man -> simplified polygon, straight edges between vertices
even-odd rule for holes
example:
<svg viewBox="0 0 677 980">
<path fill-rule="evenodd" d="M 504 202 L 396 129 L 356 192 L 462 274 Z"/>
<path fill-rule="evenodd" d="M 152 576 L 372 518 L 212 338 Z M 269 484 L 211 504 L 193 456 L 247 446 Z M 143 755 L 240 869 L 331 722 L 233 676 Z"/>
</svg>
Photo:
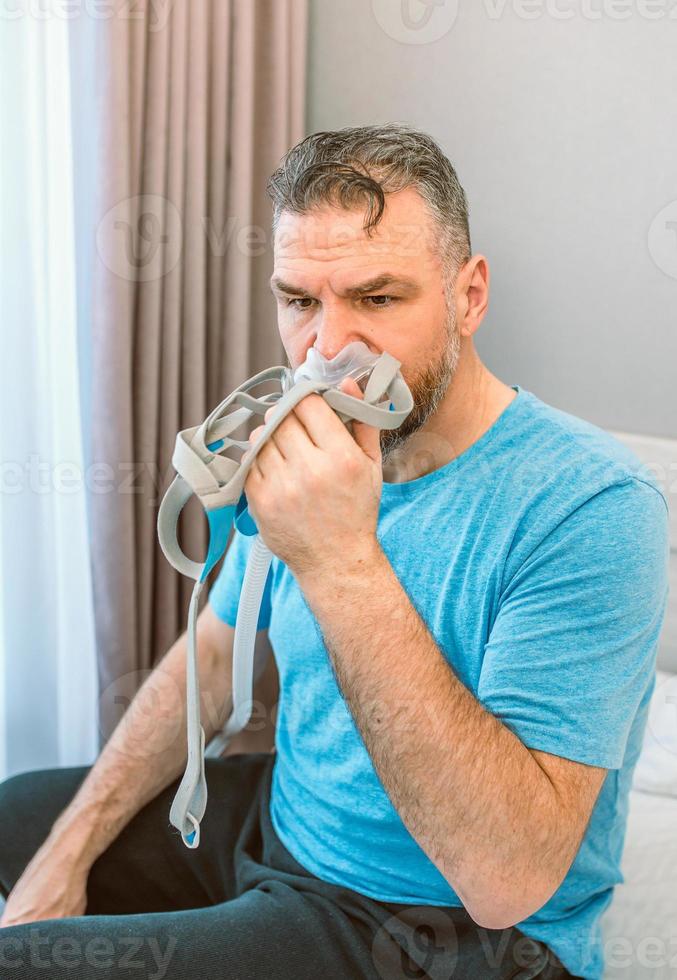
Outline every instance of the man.
<svg viewBox="0 0 677 980">
<path fill-rule="evenodd" d="M 136 959 L 152 976 L 217 978 L 292 977 L 601 977 L 600 918 L 618 880 L 629 783 L 641 742 L 666 596 L 667 508 L 660 493 L 632 456 L 602 432 L 490 374 L 472 343 L 488 307 L 489 275 L 486 258 L 471 253 L 466 198 L 451 164 L 430 137 L 398 125 L 313 134 L 289 152 L 270 182 L 275 232 L 274 291 L 280 332 L 292 368 L 300 365 L 312 345 L 331 358 L 353 339 L 398 358 L 416 407 L 395 435 L 355 422 L 349 430 L 317 394 L 304 398 L 258 455 L 245 485 L 251 511 L 274 558 L 259 622 L 273 647 L 281 684 L 275 751 L 208 762 L 210 797 L 198 851 L 186 850 L 166 817 L 186 755 L 177 725 L 185 691 L 185 637 L 180 638 L 147 681 L 93 768 L 18 775 L 2 785 L 0 883 L 10 894 L 3 921 L 6 963 L 21 962 L 21 976 L 45 975 L 30 965 L 30 922 L 40 925 L 51 977 L 71 976 L 54 953 L 62 939 L 78 940 L 80 977 L 140 975 L 119 960 L 123 937 L 137 938 Z M 208 738 L 219 728 L 227 698 L 234 620 L 250 540 L 237 534 L 199 622 L 200 670 Z"/>
</svg>

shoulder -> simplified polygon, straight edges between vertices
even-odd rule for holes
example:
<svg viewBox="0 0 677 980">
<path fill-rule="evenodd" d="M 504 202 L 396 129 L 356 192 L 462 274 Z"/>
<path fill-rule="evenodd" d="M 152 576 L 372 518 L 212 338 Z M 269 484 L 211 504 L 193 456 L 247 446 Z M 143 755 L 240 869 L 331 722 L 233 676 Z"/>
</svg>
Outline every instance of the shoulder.
<svg viewBox="0 0 677 980">
<path fill-rule="evenodd" d="M 616 553 L 631 564 L 635 561 L 654 562 L 667 551 L 669 534 L 667 502 L 650 468 L 616 438 L 589 422 L 549 405 L 527 390 L 519 389 L 519 408 L 506 431 L 510 445 L 503 444 L 505 466 L 499 465 L 502 505 L 511 508 L 511 540 L 504 583 L 545 548 L 556 546 L 585 561 Z"/>
<path fill-rule="evenodd" d="M 616 499 L 621 506 L 647 507 L 667 516 L 667 502 L 650 467 L 645 464 L 626 446 L 605 430 L 583 419 L 548 404 L 529 391 L 520 388 L 520 411 L 516 414 L 511 431 L 520 497 L 538 510 L 539 504 L 550 512 L 554 519 L 562 519 L 592 498 L 612 487 L 623 488 L 622 492 L 610 493 L 607 498 L 610 506 Z"/>
</svg>

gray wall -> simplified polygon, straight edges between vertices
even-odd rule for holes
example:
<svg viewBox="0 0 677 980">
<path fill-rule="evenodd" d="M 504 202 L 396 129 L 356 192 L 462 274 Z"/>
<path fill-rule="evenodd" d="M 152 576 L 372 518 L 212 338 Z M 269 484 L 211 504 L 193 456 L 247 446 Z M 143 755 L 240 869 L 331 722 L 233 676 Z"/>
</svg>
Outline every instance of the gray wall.
<svg viewBox="0 0 677 980">
<path fill-rule="evenodd" d="M 487 365 L 507 383 L 519 383 L 552 404 L 611 429 L 677 437 L 677 0 L 527 0 L 445 0 L 422 29 L 409 28 L 402 18 L 400 0 L 311 0 L 308 130 L 395 120 L 414 124 L 435 136 L 456 166 L 469 197 L 474 250 L 488 255 L 492 274 L 492 306 L 478 336 L 478 347 Z M 426 11 L 420 0 L 405 0 L 413 20 Z M 565 21 L 553 16 L 552 10 L 575 14 Z M 429 36 L 450 27 L 438 40 Z"/>
</svg>

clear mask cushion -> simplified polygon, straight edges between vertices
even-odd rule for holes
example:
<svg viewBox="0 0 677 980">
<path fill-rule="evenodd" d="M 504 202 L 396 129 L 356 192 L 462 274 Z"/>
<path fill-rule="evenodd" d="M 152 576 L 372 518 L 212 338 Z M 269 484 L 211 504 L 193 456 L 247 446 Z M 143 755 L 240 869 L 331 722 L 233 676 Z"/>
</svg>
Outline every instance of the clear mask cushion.
<svg viewBox="0 0 677 980">
<path fill-rule="evenodd" d="M 344 378 L 351 377 L 359 383 L 367 378 L 380 357 L 380 353 L 373 353 L 362 341 L 352 341 L 329 361 L 314 346 L 308 350 L 305 362 L 293 371 L 289 369 L 283 383 L 285 392 L 302 378 L 321 381 L 334 386 L 338 385 Z"/>
</svg>

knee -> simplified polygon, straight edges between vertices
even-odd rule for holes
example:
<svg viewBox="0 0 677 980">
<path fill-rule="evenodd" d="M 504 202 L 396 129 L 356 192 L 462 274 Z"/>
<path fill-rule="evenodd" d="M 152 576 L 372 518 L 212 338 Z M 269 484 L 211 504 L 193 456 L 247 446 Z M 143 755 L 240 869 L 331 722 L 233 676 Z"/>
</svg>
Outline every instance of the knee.
<svg viewBox="0 0 677 980">
<path fill-rule="evenodd" d="M 0 896 L 7 897 L 21 871 L 17 863 L 17 855 L 23 850 L 21 840 L 21 828 L 26 826 L 29 816 L 26 800 L 31 797 L 32 773 L 23 773 L 9 777 L 0 783 L 0 828 L 2 828 L 2 836 L 0 840 Z"/>
<path fill-rule="evenodd" d="M 0 819 L 5 827 L 5 821 L 12 821 L 12 814 L 32 813 L 36 815 L 45 803 L 45 798 L 46 783 L 51 782 L 49 778 L 50 770 L 37 770 L 19 773 L 11 776 L 0 782 Z"/>
<path fill-rule="evenodd" d="M 7 831 L 14 823 L 16 816 L 25 810 L 27 800 L 34 796 L 35 778 L 36 773 L 26 772 L 11 776 L 0 782 L 0 825 L 3 829 L 3 836 L 6 836 Z"/>
<path fill-rule="evenodd" d="M 89 770 L 89 767 L 65 767 L 22 772 L 9 777 L 0 783 L 0 826 L 5 837 L 5 827 L 18 824 L 25 829 L 27 821 L 30 825 L 35 822 L 44 823 L 49 817 L 53 820 L 70 801 Z"/>
<path fill-rule="evenodd" d="M 40 845 L 46 838 L 56 818 L 71 800 L 80 783 L 88 771 L 88 767 L 77 767 L 23 772 L 9 777 L 0 783 L 0 881 L 6 877 L 7 866 L 15 867 L 17 860 L 25 861 Z"/>
</svg>

